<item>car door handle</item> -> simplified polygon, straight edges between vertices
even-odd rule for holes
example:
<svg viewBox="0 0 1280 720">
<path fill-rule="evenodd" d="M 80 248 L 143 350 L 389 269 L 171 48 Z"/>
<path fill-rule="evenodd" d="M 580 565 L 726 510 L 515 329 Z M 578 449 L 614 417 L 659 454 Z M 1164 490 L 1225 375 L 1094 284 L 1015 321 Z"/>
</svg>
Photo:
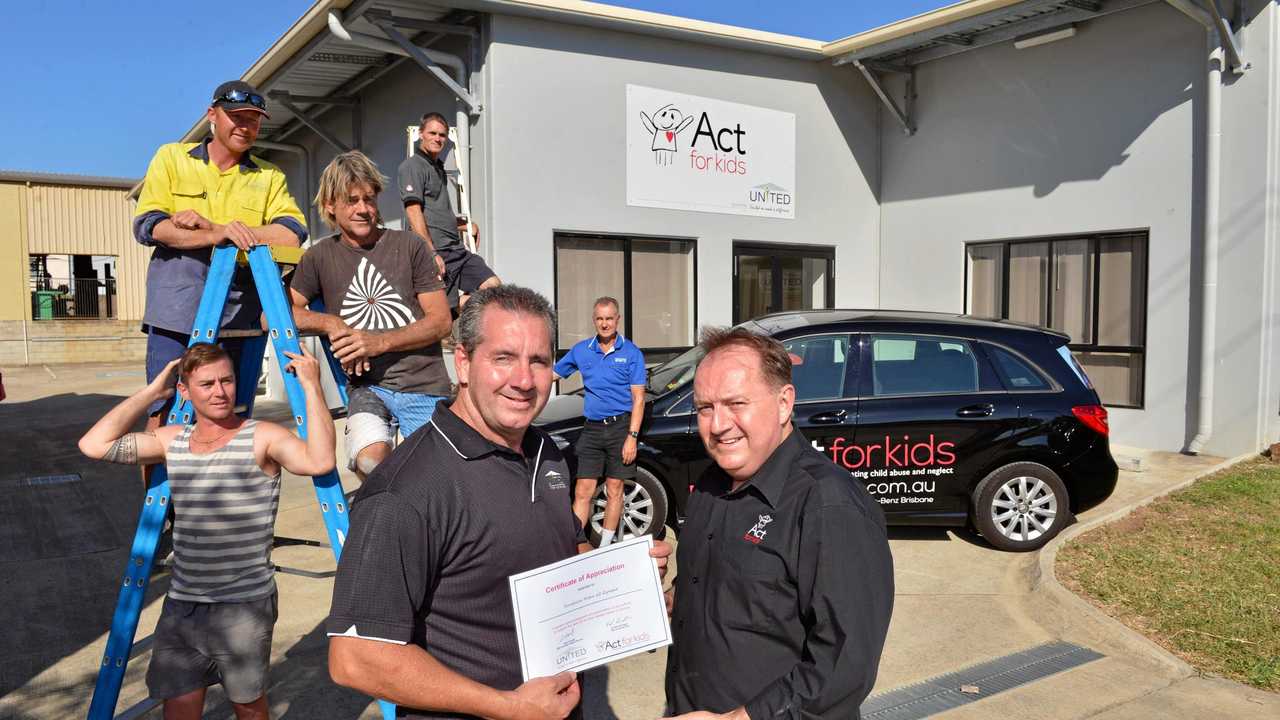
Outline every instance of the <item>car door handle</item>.
<svg viewBox="0 0 1280 720">
<path fill-rule="evenodd" d="M 847 412 L 844 408 L 836 411 L 819 413 L 808 417 L 808 423 L 821 425 L 842 424 L 845 420 Z"/>
<path fill-rule="evenodd" d="M 994 412 L 994 406 L 989 403 L 984 404 L 980 404 L 963 407 L 956 411 L 956 416 L 964 418 L 990 417 Z"/>
</svg>

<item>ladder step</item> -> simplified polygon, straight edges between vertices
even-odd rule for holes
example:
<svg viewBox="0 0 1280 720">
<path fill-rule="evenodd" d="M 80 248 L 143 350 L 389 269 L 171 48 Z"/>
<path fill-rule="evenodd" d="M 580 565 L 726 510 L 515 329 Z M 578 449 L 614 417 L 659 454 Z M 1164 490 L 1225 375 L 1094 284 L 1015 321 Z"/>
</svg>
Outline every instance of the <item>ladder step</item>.
<svg viewBox="0 0 1280 720">
<path fill-rule="evenodd" d="M 323 571 L 317 572 L 277 565 L 275 571 L 280 573 L 300 576 L 315 579 L 321 579 L 336 577 L 336 570 Z"/>
<path fill-rule="evenodd" d="M 300 538 L 293 538 L 281 536 L 273 536 L 273 548 L 278 547 L 299 546 L 322 547 L 330 547 L 328 544 L 320 541 Z"/>
<path fill-rule="evenodd" d="M 288 266 L 296 266 L 300 261 L 305 249 L 300 247 L 271 245 L 273 246 L 269 246 L 271 256 L 277 265 Z M 236 263 L 243 266 L 249 264 L 248 256 L 245 251 L 241 250 L 236 253 Z"/>
<path fill-rule="evenodd" d="M 131 648 L 130 659 L 132 659 L 148 649 L 154 642 L 154 633 L 134 642 Z"/>
</svg>

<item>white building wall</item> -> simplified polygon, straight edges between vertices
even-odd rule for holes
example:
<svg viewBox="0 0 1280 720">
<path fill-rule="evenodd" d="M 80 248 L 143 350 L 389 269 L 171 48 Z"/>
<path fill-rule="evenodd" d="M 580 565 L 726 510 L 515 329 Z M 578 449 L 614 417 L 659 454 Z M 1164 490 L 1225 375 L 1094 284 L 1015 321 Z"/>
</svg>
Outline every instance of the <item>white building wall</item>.
<svg viewBox="0 0 1280 720">
<path fill-rule="evenodd" d="M 1075 38 L 1018 52 L 1008 43 L 925 64 L 917 71 L 916 136 L 903 136 L 855 71 L 846 67 L 515 17 L 489 16 L 475 84 L 486 110 L 472 125 L 471 204 L 482 229 L 481 252 L 503 279 L 553 295 L 553 234 L 558 231 L 692 237 L 697 239 L 697 324 L 727 324 L 731 317 L 733 241 L 801 243 L 836 247 L 836 306 L 963 311 L 965 242 L 1135 229 L 1150 230 L 1144 409 L 1112 409 L 1113 439 L 1119 443 L 1178 451 L 1195 432 L 1200 323 L 1205 49 L 1204 30 L 1165 4 L 1158 3 L 1081 25 Z M 1222 232 L 1215 432 L 1207 452 L 1233 456 L 1280 438 L 1280 240 L 1277 236 L 1280 149 L 1276 3 L 1251 0 L 1240 39 L 1254 68 L 1224 86 Z M 625 205 L 625 85 L 644 85 L 795 113 L 798 216 L 788 220 L 633 207 Z M 403 215 L 393 175 L 404 154 L 404 127 L 430 108 L 452 117 L 453 97 L 415 64 L 405 61 L 360 93 L 364 128 L 362 147 L 392 180 L 380 203 L 384 217 L 396 225 Z M 311 148 L 315 175 L 337 152 L 305 128 L 288 139 Z M 288 153 L 269 154 L 290 172 L 291 187 L 301 199 L 300 164 Z M 349 112 L 339 109 L 323 121 L 338 137 L 351 138 Z"/>
<path fill-rule="evenodd" d="M 877 113 L 872 95 L 848 71 L 819 62 L 794 60 L 631 34 L 589 29 L 517 17 L 493 16 L 486 68 L 486 141 L 490 146 L 491 238 L 495 271 L 507 282 L 529 286 L 552 296 L 554 231 L 618 233 L 697 238 L 697 325 L 731 323 L 732 242 L 737 241 L 816 244 L 836 247 L 836 306 L 874 306 L 877 281 L 878 208 L 874 190 L 877 173 Z M 796 218 L 791 220 L 633 207 L 625 205 L 625 85 L 635 84 L 791 112 L 796 115 Z"/>
<path fill-rule="evenodd" d="M 1144 228 L 1150 229 L 1145 409 L 1110 411 L 1115 442 L 1173 450 L 1181 449 L 1195 420 L 1188 415 L 1188 402 L 1196 397 L 1187 368 L 1195 353 L 1190 341 L 1192 272 L 1199 262 L 1201 207 L 1198 191 L 1203 120 L 1198 112 L 1205 80 L 1202 29 L 1171 8 L 1158 3 L 1082 25 L 1075 38 L 1019 51 L 1010 42 L 922 65 L 917 74 L 917 134 L 908 138 L 886 123 L 883 138 L 881 305 L 886 307 L 958 312 L 964 310 L 965 242 Z"/>
<path fill-rule="evenodd" d="M 1222 91 L 1222 178 L 1217 326 L 1218 361 L 1215 368 L 1214 429 L 1205 451 L 1230 456 L 1258 450 L 1280 438 L 1276 422 L 1280 407 L 1276 375 L 1277 296 L 1275 288 L 1277 273 L 1276 209 L 1278 200 L 1276 176 L 1277 110 L 1276 3 L 1255 1 L 1246 4 L 1247 23 L 1238 37 L 1250 69 L 1240 76 L 1228 76 Z M 1195 277 L 1195 292 L 1198 296 L 1202 279 Z"/>
</svg>

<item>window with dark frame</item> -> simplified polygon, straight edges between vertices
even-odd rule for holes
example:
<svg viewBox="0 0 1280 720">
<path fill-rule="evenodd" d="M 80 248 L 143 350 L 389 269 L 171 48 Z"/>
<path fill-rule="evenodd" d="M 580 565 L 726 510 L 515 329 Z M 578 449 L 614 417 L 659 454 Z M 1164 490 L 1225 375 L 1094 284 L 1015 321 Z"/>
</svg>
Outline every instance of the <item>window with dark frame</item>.
<svg viewBox="0 0 1280 720">
<path fill-rule="evenodd" d="M 1048 327 L 1070 335 L 1069 349 L 1088 374 L 1105 406 L 1142 408 L 1144 397 L 1148 231 L 1138 231 L 966 244 L 965 312 L 974 316 L 1015 320 Z"/>
<path fill-rule="evenodd" d="M 592 313 L 594 301 L 603 295 L 619 300 L 619 331 L 644 351 L 647 363 L 654 364 L 672 358 L 693 346 L 696 341 L 696 261 L 695 242 L 690 239 L 557 232 L 554 236 L 554 283 L 555 303 L 559 319 L 557 335 L 557 358 L 563 356 L 576 343 L 595 334 Z M 560 382 L 559 392 L 569 392 L 581 386 L 580 374 Z"/>
<path fill-rule="evenodd" d="M 32 318 L 36 321 L 63 320 L 104 320 L 117 318 L 116 273 L 118 262 L 117 256 L 91 255 L 31 254 L 28 271 Z"/>
</svg>

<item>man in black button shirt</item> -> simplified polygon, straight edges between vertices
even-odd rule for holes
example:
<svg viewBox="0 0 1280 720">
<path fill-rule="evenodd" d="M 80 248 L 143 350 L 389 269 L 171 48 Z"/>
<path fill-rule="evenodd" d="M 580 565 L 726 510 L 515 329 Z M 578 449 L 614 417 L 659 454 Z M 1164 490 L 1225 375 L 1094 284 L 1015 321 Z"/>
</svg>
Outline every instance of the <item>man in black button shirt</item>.
<svg viewBox="0 0 1280 720">
<path fill-rule="evenodd" d="M 861 485 L 811 446 L 791 423 L 794 398 L 789 355 L 778 341 L 740 329 L 703 331 L 705 355 L 695 375 L 694 400 L 700 436 L 716 465 L 701 477 L 691 498 L 679 546 L 673 615 L 674 643 L 668 654 L 667 711 L 686 720 L 792 718 L 858 719 L 860 706 L 874 684 L 893 605 L 893 570 L 882 511 Z"/>
</svg>

